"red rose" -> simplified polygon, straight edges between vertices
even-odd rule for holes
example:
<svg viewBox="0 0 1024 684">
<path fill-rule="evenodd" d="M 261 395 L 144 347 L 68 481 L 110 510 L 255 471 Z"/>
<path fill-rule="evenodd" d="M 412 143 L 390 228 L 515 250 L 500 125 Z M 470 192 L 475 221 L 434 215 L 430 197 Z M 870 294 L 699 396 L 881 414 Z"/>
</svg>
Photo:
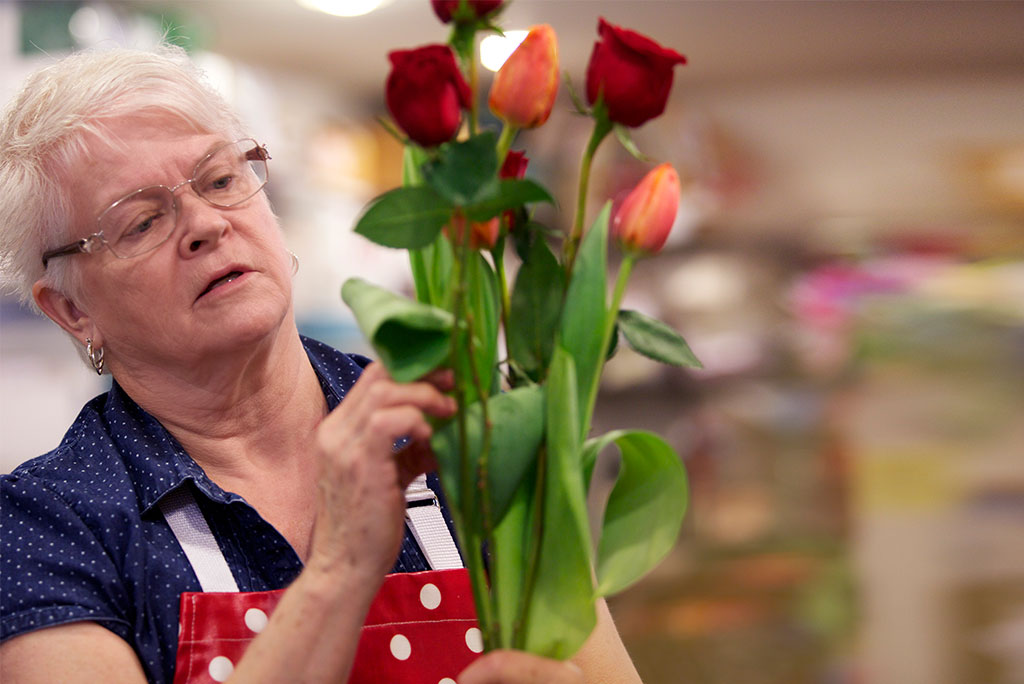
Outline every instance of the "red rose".
<svg viewBox="0 0 1024 684">
<path fill-rule="evenodd" d="M 587 97 L 590 104 L 594 104 L 602 93 L 609 117 L 613 122 L 635 127 L 661 114 L 664 110 L 672 84 L 674 65 L 686 63 L 686 58 L 674 51 L 663 47 L 641 34 L 609 24 L 601 17 L 598 28 L 600 39 L 595 45 L 587 70 Z"/>
<path fill-rule="evenodd" d="M 463 108 L 469 108 L 471 92 L 458 67 L 451 49 L 444 45 L 428 45 L 419 48 L 390 52 L 389 56 L 392 66 L 386 85 L 386 104 L 396 123 L 417 143 L 425 147 L 436 146 L 451 139 L 460 127 Z"/>
<path fill-rule="evenodd" d="M 454 14 L 458 8 L 460 0 L 430 0 L 436 14 L 442 22 L 447 23 L 451 22 Z M 502 4 L 503 0 L 466 0 L 469 9 L 474 13 L 476 18 L 482 17 L 498 8 Z"/>
</svg>

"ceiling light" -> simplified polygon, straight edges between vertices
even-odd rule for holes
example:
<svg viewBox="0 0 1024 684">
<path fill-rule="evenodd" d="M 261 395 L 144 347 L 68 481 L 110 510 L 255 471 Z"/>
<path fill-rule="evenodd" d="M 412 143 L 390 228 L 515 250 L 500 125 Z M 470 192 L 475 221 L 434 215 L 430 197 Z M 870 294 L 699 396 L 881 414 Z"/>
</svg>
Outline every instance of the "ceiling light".
<svg viewBox="0 0 1024 684">
<path fill-rule="evenodd" d="M 482 40 L 480 46 L 480 56 L 483 66 L 493 72 L 497 72 L 508 58 L 523 41 L 529 32 L 525 30 L 504 31 L 504 35 L 489 35 Z"/>
<path fill-rule="evenodd" d="M 335 16 L 350 17 L 365 15 L 388 3 L 392 0 L 295 0 L 298 4 L 308 9 L 315 10 Z"/>
</svg>

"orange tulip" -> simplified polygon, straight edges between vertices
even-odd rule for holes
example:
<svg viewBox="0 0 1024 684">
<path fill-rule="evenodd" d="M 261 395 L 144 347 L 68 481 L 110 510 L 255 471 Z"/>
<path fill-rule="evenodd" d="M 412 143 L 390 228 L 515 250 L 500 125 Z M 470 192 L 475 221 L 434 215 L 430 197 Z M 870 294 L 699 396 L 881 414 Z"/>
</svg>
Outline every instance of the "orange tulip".
<svg viewBox="0 0 1024 684">
<path fill-rule="evenodd" d="M 675 221 L 679 203 L 681 187 L 678 174 L 670 164 L 664 163 L 650 171 L 626 197 L 614 213 L 611 229 L 613 235 L 627 251 L 655 254 L 661 250 Z"/>
<path fill-rule="evenodd" d="M 500 230 L 500 220 L 497 216 L 486 221 L 480 222 L 471 222 L 470 249 L 492 249 L 497 242 Z M 468 219 L 458 210 L 452 217 L 451 221 L 443 229 L 445 234 L 453 243 L 461 244 L 464 238 L 465 225 Z"/>
<path fill-rule="evenodd" d="M 545 123 L 551 112 L 557 92 L 559 76 L 558 69 L 557 41 L 554 30 L 548 24 L 531 27 L 526 38 L 512 54 L 496 74 L 489 94 L 489 105 L 492 112 L 501 119 L 518 128 L 534 128 Z"/>
</svg>

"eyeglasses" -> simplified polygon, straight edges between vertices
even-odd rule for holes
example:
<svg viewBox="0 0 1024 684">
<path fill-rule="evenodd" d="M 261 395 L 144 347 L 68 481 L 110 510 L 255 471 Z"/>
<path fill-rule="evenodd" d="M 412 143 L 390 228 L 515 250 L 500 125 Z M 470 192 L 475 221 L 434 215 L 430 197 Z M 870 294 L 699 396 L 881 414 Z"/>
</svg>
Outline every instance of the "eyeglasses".
<svg viewBox="0 0 1024 684">
<path fill-rule="evenodd" d="M 184 185 L 190 185 L 198 197 L 215 207 L 228 208 L 241 204 L 258 193 L 268 181 L 267 161 L 270 157 L 265 147 L 248 138 L 218 146 L 196 164 L 191 177 L 172 187 L 156 185 L 139 189 L 114 202 L 98 216 L 97 232 L 67 245 L 45 252 L 42 256 L 44 269 L 52 258 L 80 253 L 94 253 L 106 247 L 115 257 L 123 259 L 135 257 L 154 250 L 170 238 L 177 223 L 178 203 L 175 192 Z"/>
</svg>

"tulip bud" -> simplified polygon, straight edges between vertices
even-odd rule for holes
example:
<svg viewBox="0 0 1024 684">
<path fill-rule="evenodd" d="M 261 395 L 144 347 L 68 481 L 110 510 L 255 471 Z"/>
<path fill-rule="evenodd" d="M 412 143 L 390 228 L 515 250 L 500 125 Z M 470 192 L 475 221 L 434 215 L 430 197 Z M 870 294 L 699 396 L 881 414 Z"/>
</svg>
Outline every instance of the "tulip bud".
<svg viewBox="0 0 1024 684">
<path fill-rule="evenodd" d="M 533 128 L 541 125 L 549 118 L 554 102 L 559 82 L 556 32 L 548 25 L 539 25 L 531 28 L 526 38 L 505 62 L 494 78 L 489 97 L 489 107 L 497 117 L 518 128 Z"/>
<path fill-rule="evenodd" d="M 442 22 L 447 23 L 459 18 L 458 8 L 460 4 L 460 0 L 430 0 L 435 13 Z M 466 5 L 469 11 L 465 14 L 477 18 L 483 17 L 496 9 L 502 5 L 503 0 L 466 0 Z"/>
<path fill-rule="evenodd" d="M 393 67 L 386 82 L 386 103 L 396 123 L 417 143 L 425 147 L 433 147 L 452 139 L 461 125 L 462 109 L 470 106 L 471 92 L 460 71 L 450 48 L 444 45 L 428 45 L 416 49 L 393 51 L 388 55 Z"/>
<path fill-rule="evenodd" d="M 493 248 L 497 242 L 500 230 L 500 221 L 498 216 L 482 222 L 470 222 L 470 249 Z M 461 244 L 464 239 L 464 232 L 467 218 L 458 210 L 452 217 L 450 221 L 443 229 L 445 235 L 455 244 Z"/>
<path fill-rule="evenodd" d="M 681 186 L 677 172 L 669 163 L 663 163 L 649 172 L 615 210 L 612 221 L 611 232 L 626 251 L 655 254 L 661 250 L 675 221 L 680 199 Z"/>
</svg>

